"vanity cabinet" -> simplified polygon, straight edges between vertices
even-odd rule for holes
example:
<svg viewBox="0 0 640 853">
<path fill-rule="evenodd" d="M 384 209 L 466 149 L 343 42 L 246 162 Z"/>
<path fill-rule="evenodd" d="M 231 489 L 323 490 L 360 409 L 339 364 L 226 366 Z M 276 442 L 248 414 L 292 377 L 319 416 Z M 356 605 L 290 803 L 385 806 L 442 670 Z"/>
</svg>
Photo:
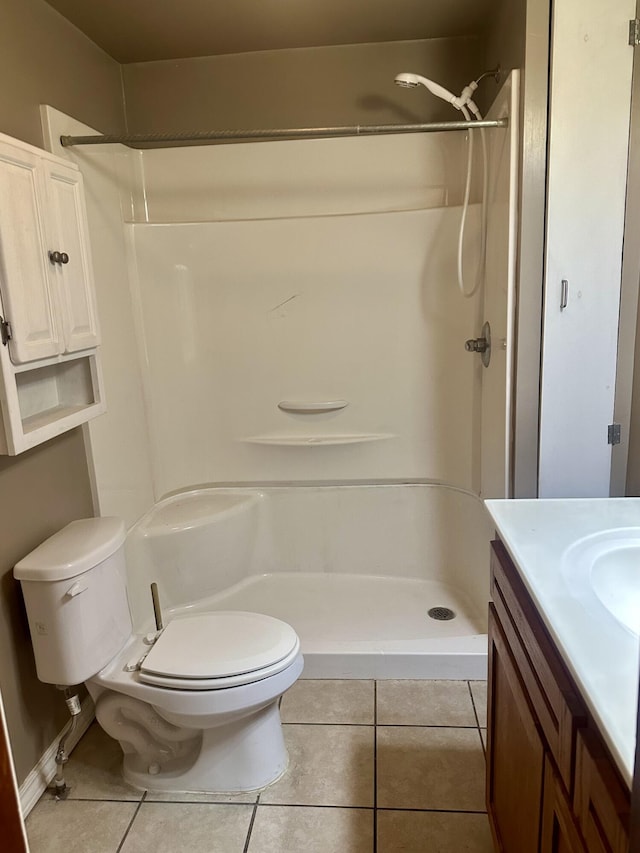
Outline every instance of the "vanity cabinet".
<svg viewBox="0 0 640 853">
<path fill-rule="evenodd" d="M 82 176 L 76 165 L 0 133 L 0 353 L 2 421 L 1 453 L 16 454 L 105 411 L 102 376 L 99 359 L 99 336 Z"/>
<path fill-rule="evenodd" d="M 492 600 L 489 617 L 489 683 L 487 749 L 487 807 L 496 849 L 502 853 L 629 853 L 628 831 L 630 796 L 581 697 L 510 558 L 500 540 L 492 543 L 491 582 Z"/>
</svg>

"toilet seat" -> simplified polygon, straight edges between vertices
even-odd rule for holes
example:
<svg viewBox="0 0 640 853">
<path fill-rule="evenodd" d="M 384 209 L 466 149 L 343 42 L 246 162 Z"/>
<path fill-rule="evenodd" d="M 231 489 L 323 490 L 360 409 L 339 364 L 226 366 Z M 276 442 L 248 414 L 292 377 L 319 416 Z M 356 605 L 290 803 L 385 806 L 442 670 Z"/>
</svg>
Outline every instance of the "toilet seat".
<svg viewBox="0 0 640 853">
<path fill-rule="evenodd" d="M 138 676 L 142 682 L 171 689 L 190 690 L 213 690 L 234 687 L 261 680 L 284 670 L 296 659 L 300 649 L 300 642 L 293 628 L 280 620 L 261 614 L 236 611 L 215 611 L 176 618 L 168 624 L 140 665 Z"/>
<path fill-rule="evenodd" d="M 242 686 L 265 679 L 281 672 L 290 666 L 297 660 L 300 650 L 299 639 L 289 655 L 281 661 L 268 667 L 234 676 L 222 677 L 207 679 L 190 679 L 182 677 L 170 677 L 146 672 L 141 669 L 139 675 L 140 680 L 150 685 L 177 690 L 190 690 L 209 691 Z"/>
</svg>

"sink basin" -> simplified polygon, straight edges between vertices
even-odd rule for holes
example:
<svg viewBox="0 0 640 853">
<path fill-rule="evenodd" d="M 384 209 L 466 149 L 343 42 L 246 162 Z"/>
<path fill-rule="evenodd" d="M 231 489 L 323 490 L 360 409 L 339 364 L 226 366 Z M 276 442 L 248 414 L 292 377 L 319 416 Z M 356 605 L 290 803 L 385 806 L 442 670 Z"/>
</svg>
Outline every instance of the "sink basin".
<svg viewBox="0 0 640 853">
<path fill-rule="evenodd" d="M 562 573 L 572 592 L 594 615 L 601 614 L 603 610 L 627 631 L 636 636 L 640 636 L 640 528 L 621 528 L 602 532 L 578 541 L 565 551 L 562 562 Z"/>
<path fill-rule="evenodd" d="M 618 547 L 597 558 L 591 568 L 591 585 L 596 595 L 613 616 L 632 632 L 637 634 L 640 630 L 640 540 L 630 544 Z"/>
</svg>

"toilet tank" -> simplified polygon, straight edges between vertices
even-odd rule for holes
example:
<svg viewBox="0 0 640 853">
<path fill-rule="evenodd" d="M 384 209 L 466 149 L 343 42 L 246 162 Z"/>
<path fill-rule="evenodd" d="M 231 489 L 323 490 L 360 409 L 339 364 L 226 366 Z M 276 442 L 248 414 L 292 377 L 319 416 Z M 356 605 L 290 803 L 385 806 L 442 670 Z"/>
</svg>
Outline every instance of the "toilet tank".
<svg viewBox="0 0 640 853">
<path fill-rule="evenodd" d="M 83 682 L 101 670 L 122 647 L 130 636 L 132 628 L 127 599 L 124 553 L 125 528 L 122 520 L 115 518 L 94 518 L 74 521 L 45 541 L 15 566 L 13 576 L 21 582 L 35 657 L 37 674 L 41 681 L 61 685 L 71 685 Z"/>
</svg>

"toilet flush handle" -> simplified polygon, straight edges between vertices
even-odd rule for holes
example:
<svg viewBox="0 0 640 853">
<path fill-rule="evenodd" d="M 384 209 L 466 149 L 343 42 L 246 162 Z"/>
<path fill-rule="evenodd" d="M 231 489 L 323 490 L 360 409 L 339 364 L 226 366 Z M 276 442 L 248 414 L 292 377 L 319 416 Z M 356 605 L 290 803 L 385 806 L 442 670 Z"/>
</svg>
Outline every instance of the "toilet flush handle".
<svg viewBox="0 0 640 853">
<path fill-rule="evenodd" d="M 88 589 L 88 586 L 84 586 L 79 582 L 75 582 L 65 593 L 69 598 L 73 598 L 80 594 Z"/>
</svg>

